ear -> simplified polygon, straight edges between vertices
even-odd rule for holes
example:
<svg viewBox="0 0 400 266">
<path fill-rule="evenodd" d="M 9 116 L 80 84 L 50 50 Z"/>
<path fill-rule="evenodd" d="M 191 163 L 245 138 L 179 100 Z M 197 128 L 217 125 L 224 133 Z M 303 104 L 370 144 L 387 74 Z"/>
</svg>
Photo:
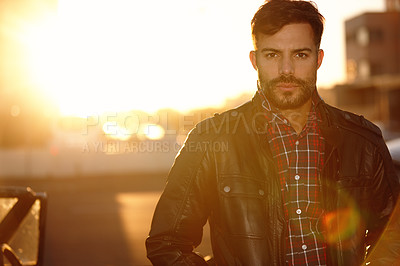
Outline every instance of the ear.
<svg viewBox="0 0 400 266">
<path fill-rule="evenodd" d="M 317 64 L 318 64 L 317 68 L 318 70 L 321 65 L 324 57 L 324 51 L 321 49 L 319 49 L 317 59 Z"/>
<path fill-rule="evenodd" d="M 256 51 L 250 51 L 249 56 L 251 63 L 254 69 L 257 70 L 258 68 L 257 69 L 256 55 Z"/>
</svg>

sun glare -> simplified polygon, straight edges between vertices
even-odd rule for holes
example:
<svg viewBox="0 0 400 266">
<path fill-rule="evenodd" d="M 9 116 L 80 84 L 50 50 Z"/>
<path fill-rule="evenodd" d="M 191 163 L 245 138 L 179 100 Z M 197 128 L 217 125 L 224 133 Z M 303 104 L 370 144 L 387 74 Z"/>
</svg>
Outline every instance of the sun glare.
<svg viewBox="0 0 400 266">
<path fill-rule="evenodd" d="M 165 132 L 164 128 L 159 125 L 153 124 L 144 124 L 140 129 L 141 133 L 147 138 L 151 140 L 158 140 L 163 138 L 165 134 Z"/>
<path fill-rule="evenodd" d="M 50 96 L 53 88 L 57 85 L 57 70 L 55 67 L 57 64 L 57 45 L 55 37 L 56 36 L 55 15 L 50 13 L 41 18 L 43 19 L 27 26 L 24 36 L 24 41 L 27 45 L 28 49 L 28 65 L 31 71 L 31 78 L 38 88 L 42 90 Z"/>
<path fill-rule="evenodd" d="M 150 123 L 146 123 L 137 127 L 132 127 L 128 125 L 121 125 L 116 121 L 108 121 L 103 124 L 102 129 L 104 133 L 108 138 L 116 140 L 125 141 L 129 140 L 134 136 L 141 140 L 157 140 L 162 139 L 165 135 L 165 131 L 163 127 L 159 125 Z"/>
<path fill-rule="evenodd" d="M 31 27 L 31 31 L 27 36 L 31 52 L 30 62 L 33 78 L 38 85 L 59 107 L 61 114 L 85 117 L 111 111 L 125 111 L 137 109 L 153 112 L 161 108 L 174 108 L 183 111 L 207 105 L 221 105 L 227 96 L 237 95 L 244 90 L 251 88 L 242 81 L 232 81 L 229 77 L 237 71 L 246 76 L 244 69 L 251 69 L 247 61 L 247 54 L 243 53 L 243 62 L 239 62 L 231 56 L 236 48 L 230 48 L 221 56 L 224 40 L 237 43 L 226 37 L 238 35 L 229 33 L 242 31 L 247 33 L 247 27 L 235 27 L 235 18 L 233 13 L 220 27 L 224 27 L 227 32 L 221 35 L 217 26 L 222 6 L 209 2 L 176 0 L 172 2 L 158 1 L 141 1 L 115 0 L 111 5 L 109 1 L 79 0 L 59 0 L 57 16 L 44 19 Z M 237 65 L 234 71 L 224 68 L 212 63 L 212 58 L 219 58 L 230 65 Z M 223 87 L 230 88 L 231 93 L 227 94 Z M 190 90 L 191 99 L 186 99 Z"/>
<path fill-rule="evenodd" d="M 254 91 L 256 75 L 248 60 L 248 51 L 252 49 L 249 22 L 262 1 L 255 0 L 247 1 L 176 0 L 170 1 L 153 0 L 147 1 L 116 0 L 111 2 L 102 0 L 58 0 L 57 14 L 44 11 L 42 17 L 26 26 L 25 42 L 29 44 L 29 64 L 32 79 L 41 90 L 52 99 L 59 108 L 61 114 L 84 117 L 110 112 L 117 112 L 135 110 L 154 112 L 162 108 L 172 108 L 183 111 L 206 106 L 215 106 L 223 104 L 224 100 L 246 92 Z M 326 59 L 322 67 L 343 68 L 329 62 L 329 54 L 334 56 L 338 53 L 328 49 Z M 328 21 L 326 35 L 337 39 L 337 34 L 328 32 L 337 21 Z M 320 1 L 322 9 L 330 8 L 327 3 Z M 320 74 L 319 82 L 327 83 L 324 76 Z M 331 71 L 322 71 L 331 75 Z"/>
<path fill-rule="evenodd" d="M 134 132 L 130 132 L 127 128 L 122 127 L 117 124 L 117 122 L 113 122 L 109 121 L 109 122 L 104 123 L 102 128 L 107 137 L 118 140 L 125 141 L 130 139 L 133 133 Z"/>
</svg>

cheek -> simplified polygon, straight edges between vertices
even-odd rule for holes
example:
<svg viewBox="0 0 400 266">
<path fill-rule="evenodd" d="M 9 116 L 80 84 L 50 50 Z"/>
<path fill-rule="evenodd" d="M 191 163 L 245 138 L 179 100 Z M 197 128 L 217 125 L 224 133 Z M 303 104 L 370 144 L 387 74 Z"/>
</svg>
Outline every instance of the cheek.
<svg viewBox="0 0 400 266">
<path fill-rule="evenodd" d="M 273 78 L 279 76 L 279 74 L 278 67 L 272 63 L 267 63 L 269 64 L 262 64 L 258 66 L 258 71 L 259 75 L 263 76 L 265 78 Z"/>
<path fill-rule="evenodd" d="M 296 76 L 307 78 L 307 77 L 310 78 L 315 77 L 317 72 L 317 65 L 315 64 L 299 64 L 295 69 L 295 76 Z"/>
</svg>

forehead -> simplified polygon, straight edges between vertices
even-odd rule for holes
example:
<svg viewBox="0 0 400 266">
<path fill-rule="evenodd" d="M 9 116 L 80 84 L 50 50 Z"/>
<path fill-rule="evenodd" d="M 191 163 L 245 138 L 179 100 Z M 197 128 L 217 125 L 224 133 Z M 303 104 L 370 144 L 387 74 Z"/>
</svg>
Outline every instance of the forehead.
<svg viewBox="0 0 400 266">
<path fill-rule="evenodd" d="M 308 48 L 312 50 L 316 50 L 316 45 L 314 39 L 314 34 L 312 28 L 309 24 L 305 23 L 301 23 L 297 24 L 290 24 L 286 25 L 280 30 L 276 33 L 272 35 L 268 35 L 261 33 L 258 34 L 256 42 L 256 49 L 261 50 L 266 48 L 281 49 L 297 49 Z"/>
</svg>

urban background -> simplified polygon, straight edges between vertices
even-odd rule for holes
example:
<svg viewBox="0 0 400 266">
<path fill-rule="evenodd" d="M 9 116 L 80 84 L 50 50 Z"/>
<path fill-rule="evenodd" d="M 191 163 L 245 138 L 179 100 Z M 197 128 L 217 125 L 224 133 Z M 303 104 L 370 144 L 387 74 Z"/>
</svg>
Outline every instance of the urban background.
<svg viewBox="0 0 400 266">
<path fill-rule="evenodd" d="M 71 265 L 150 265 L 145 256 L 144 241 L 150 227 L 151 216 L 158 198 L 166 181 L 166 176 L 189 131 L 201 120 L 250 100 L 255 90 L 251 86 L 218 104 L 196 107 L 192 109 L 177 109 L 163 105 L 158 109 L 135 108 L 120 110 L 104 108 L 104 112 L 75 115 L 69 112 L 64 113 L 48 94 L 42 93 L 41 82 L 35 82 L 35 75 L 42 75 L 32 70 L 32 65 L 27 60 L 32 42 L 26 34 L 37 19 L 49 13 L 56 13 L 61 1 L 54 0 L 32 1 L 18 1 L 0 0 L 0 59 L 0 183 L 4 186 L 29 186 L 35 191 L 47 192 L 48 202 L 43 253 L 45 266 Z M 362 12 L 343 21 L 346 79 L 319 87 L 320 94 L 325 101 L 340 108 L 362 115 L 379 125 L 387 141 L 400 138 L 400 0 L 381 0 L 385 10 Z M 165 94 L 146 88 L 142 89 L 149 92 L 149 98 L 140 98 L 144 105 L 153 98 L 163 98 Z M 204 235 L 204 243 L 197 249 L 204 255 L 211 255 L 207 230 Z M 191 93 L 189 83 L 187 91 L 174 97 L 184 102 L 186 97 L 194 97 L 202 91 Z M 153 78 L 160 77 L 157 62 L 149 63 L 155 70 Z M 93 94 L 87 105 L 97 101 L 98 94 Z M 53 75 L 51 64 L 44 75 Z M 96 51 L 96 59 L 104 56 L 101 52 Z M 99 94 L 114 93 L 110 90 Z M 203 13 L 208 11 L 201 5 Z M 51 60 L 57 60 L 56 53 Z M 69 87 L 73 84 L 65 80 Z M 186 53 L 180 56 L 191 56 Z M 4 26 L 16 27 L 11 29 Z"/>
</svg>

